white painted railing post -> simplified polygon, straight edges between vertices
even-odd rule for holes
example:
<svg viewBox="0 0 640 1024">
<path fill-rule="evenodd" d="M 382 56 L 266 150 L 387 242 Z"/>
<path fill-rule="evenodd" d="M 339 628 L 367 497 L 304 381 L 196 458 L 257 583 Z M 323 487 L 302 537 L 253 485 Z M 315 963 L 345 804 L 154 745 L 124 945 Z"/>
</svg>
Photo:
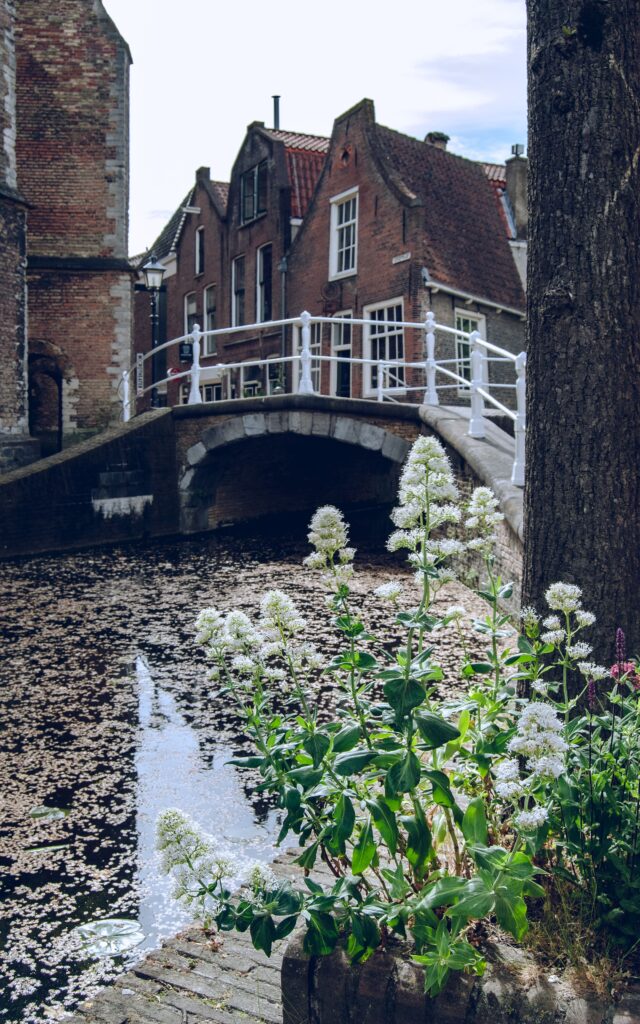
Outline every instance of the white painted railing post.
<svg viewBox="0 0 640 1024">
<path fill-rule="evenodd" d="M 378 361 L 377 366 L 377 402 L 384 402 L 384 371 L 385 365 L 383 361 Z"/>
<path fill-rule="evenodd" d="M 426 405 L 439 405 L 439 400 L 436 388 L 435 336 L 435 316 L 433 312 L 428 312 L 426 317 L 425 328 L 426 362 L 425 362 L 427 385 L 423 400 Z"/>
<path fill-rule="evenodd" d="M 201 333 L 199 324 L 195 324 L 191 334 L 193 350 L 191 371 L 190 372 L 190 390 L 188 400 L 188 405 L 198 404 L 202 404 L 202 398 L 200 392 L 200 352 L 201 348 L 200 343 Z"/>
<path fill-rule="evenodd" d="M 130 419 L 130 409 L 129 372 L 124 370 L 122 377 L 123 381 L 123 396 L 122 400 L 123 408 L 123 422 L 128 422 Z"/>
<path fill-rule="evenodd" d="M 471 380 L 470 384 L 471 394 L 471 415 L 468 434 L 472 437 L 480 439 L 485 437 L 484 400 L 478 389 L 483 388 L 484 380 L 483 364 L 486 357 L 483 348 L 479 343 L 481 336 L 479 331 L 473 331 L 468 338 L 471 350 L 470 360 L 471 366 Z"/>
<path fill-rule="evenodd" d="M 521 351 L 516 358 L 515 367 L 517 375 L 516 390 L 516 415 L 514 431 L 515 437 L 515 457 L 513 465 L 511 481 L 516 486 L 523 487 L 525 482 L 525 443 L 526 421 L 526 353 Z"/>
<path fill-rule="evenodd" d="M 299 394 L 314 394 L 313 384 L 311 374 L 311 344 L 310 340 L 311 332 L 310 324 L 311 316 L 307 311 L 303 311 L 300 316 L 301 324 L 301 351 L 300 355 L 301 363 L 301 372 L 298 390 Z"/>
</svg>

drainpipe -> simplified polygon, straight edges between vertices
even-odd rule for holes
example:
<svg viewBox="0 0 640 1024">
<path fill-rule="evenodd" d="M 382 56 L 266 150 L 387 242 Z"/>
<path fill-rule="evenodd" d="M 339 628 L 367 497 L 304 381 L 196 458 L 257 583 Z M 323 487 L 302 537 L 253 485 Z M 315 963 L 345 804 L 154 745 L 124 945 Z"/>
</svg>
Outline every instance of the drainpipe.
<svg viewBox="0 0 640 1024">
<path fill-rule="evenodd" d="M 287 257 L 283 256 L 278 265 L 281 276 L 281 303 L 280 316 L 282 320 L 286 319 L 287 312 L 286 307 L 287 298 L 286 291 Z M 283 324 L 281 328 L 281 356 L 286 358 L 286 328 Z"/>
</svg>

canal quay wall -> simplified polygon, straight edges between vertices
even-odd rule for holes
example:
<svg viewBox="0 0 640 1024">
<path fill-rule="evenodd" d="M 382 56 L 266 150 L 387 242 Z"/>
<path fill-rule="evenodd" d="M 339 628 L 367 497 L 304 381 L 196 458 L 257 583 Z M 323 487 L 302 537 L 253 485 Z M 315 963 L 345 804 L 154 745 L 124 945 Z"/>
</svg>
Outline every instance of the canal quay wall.
<svg viewBox="0 0 640 1024">
<path fill-rule="evenodd" d="M 468 415 L 460 408 L 426 407 L 302 396 L 283 396 L 150 411 L 129 422 L 35 464 L 0 476 L 0 559 L 178 535 L 190 535 L 284 513 L 305 512 L 325 503 L 337 504 L 346 511 L 370 509 L 394 503 L 402 466 L 412 442 L 422 433 L 436 434 L 448 449 L 463 496 L 480 483 L 494 489 L 506 518 L 498 533 L 497 562 L 501 575 L 515 582 L 511 611 L 519 607 L 523 544 L 522 491 L 510 482 L 514 440 L 492 422 L 487 423 L 487 438 L 480 440 L 468 437 Z M 471 555 L 465 568 L 471 583 L 481 569 Z"/>
</svg>

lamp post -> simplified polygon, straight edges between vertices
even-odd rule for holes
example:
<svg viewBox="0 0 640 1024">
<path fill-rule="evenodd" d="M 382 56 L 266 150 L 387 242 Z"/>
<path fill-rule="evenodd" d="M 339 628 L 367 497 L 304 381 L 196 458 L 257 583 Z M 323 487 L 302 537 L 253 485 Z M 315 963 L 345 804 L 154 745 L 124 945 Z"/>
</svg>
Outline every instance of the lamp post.
<svg viewBox="0 0 640 1024">
<path fill-rule="evenodd" d="M 158 305 L 158 297 L 166 269 L 152 254 L 148 263 L 142 268 L 145 280 L 145 285 L 150 294 L 150 309 L 152 353 L 159 345 L 158 331 L 159 324 Z M 152 377 L 151 404 L 152 408 L 158 407 L 158 393 L 156 385 L 157 369 L 156 358 L 152 355 Z"/>
</svg>

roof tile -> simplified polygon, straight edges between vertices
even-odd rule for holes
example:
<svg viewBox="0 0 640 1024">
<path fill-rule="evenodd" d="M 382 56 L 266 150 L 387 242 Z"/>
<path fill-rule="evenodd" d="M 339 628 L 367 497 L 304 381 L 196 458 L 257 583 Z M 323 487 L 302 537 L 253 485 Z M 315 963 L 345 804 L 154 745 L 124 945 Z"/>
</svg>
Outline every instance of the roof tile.
<svg viewBox="0 0 640 1024">
<path fill-rule="evenodd" d="M 376 133 L 380 148 L 380 155 L 393 181 L 409 196 L 414 194 L 424 205 L 425 260 L 430 277 L 436 281 L 508 307 L 524 309 L 524 297 L 516 267 L 505 236 L 504 220 L 501 216 L 493 187 L 487 187 L 487 176 L 481 165 L 377 124 Z"/>
</svg>

